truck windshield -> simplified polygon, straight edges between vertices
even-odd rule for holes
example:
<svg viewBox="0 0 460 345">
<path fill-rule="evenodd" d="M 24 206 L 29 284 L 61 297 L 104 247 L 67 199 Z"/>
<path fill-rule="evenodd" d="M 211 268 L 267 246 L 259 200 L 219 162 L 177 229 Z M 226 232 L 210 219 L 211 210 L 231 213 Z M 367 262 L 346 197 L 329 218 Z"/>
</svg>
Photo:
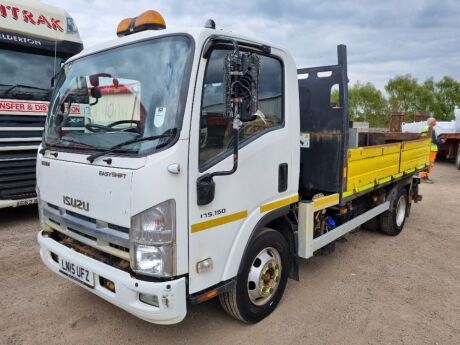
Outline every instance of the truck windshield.
<svg viewBox="0 0 460 345">
<path fill-rule="evenodd" d="M 137 43 L 122 46 L 87 56 L 68 63 L 63 67 L 58 76 L 51 100 L 51 104 L 45 130 L 44 145 L 79 150 L 105 151 L 125 142 L 133 141 L 133 144 L 121 145 L 115 152 L 131 154 L 146 154 L 173 141 L 174 136 L 162 136 L 157 139 L 145 140 L 169 131 L 174 132 L 181 127 L 191 66 L 192 42 L 188 36 L 176 35 L 162 37 Z"/>
<path fill-rule="evenodd" d="M 51 89 L 50 82 L 55 70 L 59 69 L 60 63 L 65 60 L 60 57 L 54 58 L 54 56 L 35 54 L 31 53 L 0 48 L 0 64 L 1 68 L 0 91 L 0 98 L 5 99 L 37 100 L 44 101 L 49 101 Z"/>
</svg>

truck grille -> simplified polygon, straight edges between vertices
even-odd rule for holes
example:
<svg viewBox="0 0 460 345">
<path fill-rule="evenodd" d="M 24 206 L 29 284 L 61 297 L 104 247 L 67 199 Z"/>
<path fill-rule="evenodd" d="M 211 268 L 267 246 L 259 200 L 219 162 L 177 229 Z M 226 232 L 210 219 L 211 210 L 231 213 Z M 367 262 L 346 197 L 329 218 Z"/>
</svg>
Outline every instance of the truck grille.
<svg viewBox="0 0 460 345">
<path fill-rule="evenodd" d="M 35 187 L 36 181 L 35 170 L 37 149 L 41 141 L 42 133 L 46 118 L 45 116 L 9 115 L 0 114 L 0 200 L 4 200 L 11 199 L 15 200 L 35 197 Z"/>
<path fill-rule="evenodd" d="M 46 224 L 53 230 L 58 232 L 62 235 L 70 238 L 87 247 L 93 248 L 90 253 L 102 252 L 124 260 L 129 262 L 129 229 L 99 221 L 89 217 L 64 209 L 49 203 L 44 206 L 43 212 Z"/>
<path fill-rule="evenodd" d="M 22 151 L 0 151 L 0 200 L 4 200 L 11 199 L 15 200 L 27 198 L 31 198 L 36 196 L 35 192 L 36 178 L 35 172 L 36 158 L 36 150 L 26 150 Z"/>
<path fill-rule="evenodd" d="M 109 265 L 127 272 L 129 271 L 130 266 L 130 262 L 117 256 L 113 255 L 100 251 L 93 247 L 87 245 L 71 237 L 65 235 L 57 231 L 54 231 L 49 234 L 49 237 L 62 244 L 69 248 L 73 249 L 79 253 Z"/>
</svg>

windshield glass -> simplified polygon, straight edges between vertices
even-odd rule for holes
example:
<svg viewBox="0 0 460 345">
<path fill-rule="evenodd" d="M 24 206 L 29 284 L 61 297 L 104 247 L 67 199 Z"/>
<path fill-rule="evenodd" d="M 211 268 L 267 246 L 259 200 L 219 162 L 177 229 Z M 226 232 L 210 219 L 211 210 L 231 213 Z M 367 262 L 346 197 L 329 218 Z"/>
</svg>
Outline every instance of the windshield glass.
<svg viewBox="0 0 460 345">
<path fill-rule="evenodd" d="M 66 64 L 59 74 L 53 94 L 45 132 L 45 144 L 83 150 L 106 150 L 127 141 L 160 135 L 173 129 L 181 127 L 186 98 L 186 94 L 190 72 L 192 45 L 191 39 L 186 36 L 179 35 L 162 37 L 116 48 L 87 56 Z M 167 136 L 154 140 L 146 140 L 120 147 L 116 152 L 137 153 L 141 154 L 164 146 L 173 139 Z"/>
<path fill-rule="evenodd" d="M 65 60 L 60 57 L 55 58 L 52 56 L 35 54 L 12 50 L 4 49 L 0 49 L 0 66 L 1 71 L 0 86 L 0 98 L 5 99 L 38 100 L 45 101 L 49 101 L 51 88 L 50 83 L 55 71 L 59 69 L 60 64 Z"/>
</svg>

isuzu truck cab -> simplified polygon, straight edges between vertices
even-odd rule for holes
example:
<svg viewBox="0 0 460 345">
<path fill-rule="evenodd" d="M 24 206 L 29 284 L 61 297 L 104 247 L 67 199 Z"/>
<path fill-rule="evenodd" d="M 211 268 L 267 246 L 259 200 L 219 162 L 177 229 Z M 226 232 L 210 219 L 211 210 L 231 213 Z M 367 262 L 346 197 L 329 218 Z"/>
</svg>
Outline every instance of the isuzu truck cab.
<svg viewBox="0 0 460 345">
<path fill-rule="evenodd" d="M 298 260 L 320 253 L 332 253 L 336 239 L 361 225 L 393 235 L 401 232 L 413 201 L 419 201 L 417 172 L 428 166 L 429 140 L 394 140 L 369 147 L 349 147 L 348 141 L 346 46 L 338 46 L 339 64 L 298 70 L 289 52 L 274 44 L 216 29 L 212 19 L 202 29 L 167 29 L 163 18 L 156 11 L 148 11 L 137 17 L 123 20 L 118 27 L 118 39 L 85 50 L 68 60 L 57 75 L 43 139 L 37 159 L 37 179 L 41 229 L 38 236 L 42 261 L 55 273 L 71 280 L 111 303 L 147 321 L 162 324 L 176 324 L 186 316 L 187 305 L 200 303 L 217 296 L 225 310 L 234 317 L 246 323 L 258 322 L 271 313 L 280 301 L 289 277 L 298 280 Z M 75 103 L 85 110 L 82 131 L 68 130 L 70 110 Z M 332 87 L 339 87 L 341 104 L 330 104 Z"/>
<path fill-rule="evenodd" d="M 66 59 L 82 50 L 83 46 L 75 23 L 70 15 L 63 9 L 45 4 L 36 0 L 0 0 L 0 169 L 0 208 L 33 204 L 37 202 L 35 190 L 36 182 L 35 170 L 37 149 L 41 141 L 51 93 L 51 80 Z M 72 110 L 76 127 L 80 118 L 79 109 L 76 104 Z"/>
</svg>

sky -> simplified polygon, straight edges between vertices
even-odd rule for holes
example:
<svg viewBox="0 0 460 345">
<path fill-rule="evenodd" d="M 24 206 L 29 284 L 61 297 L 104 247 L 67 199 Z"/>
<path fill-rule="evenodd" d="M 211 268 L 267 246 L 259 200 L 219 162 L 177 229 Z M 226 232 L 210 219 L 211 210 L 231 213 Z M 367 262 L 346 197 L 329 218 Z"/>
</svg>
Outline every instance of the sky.
<svg viewBox="0 0 460 345">
<path fill-rule="evenodd" d="M 116 27 L 121 19 L 135 16 L 148 9 L 154 9 L 162 14 L 168 27 L 202 27 L 209 17 L 216 21 L 217 28 L 240 33 L 263 39 L 285 48 L 293 55 L 299 68 L 336 64 L 336 45 L 346 43 L 348 51 L 349 80 L 353 84 L 358 81 L 372 83 L 382 90 L 389 79 L 399 75 L 409 74 L 421 81 L 431 77 L 437 80 L 448 74 L 460 81 L 460 2 L 456 0 L 357 0 L 353 1 L 325 0 L 273 0 L 269 1 L 255 0 L 156 0 L 44 0 L 44 2 L 65 8 L 75 20 L 86 47 L 116 38 Z"/>
</svg>

